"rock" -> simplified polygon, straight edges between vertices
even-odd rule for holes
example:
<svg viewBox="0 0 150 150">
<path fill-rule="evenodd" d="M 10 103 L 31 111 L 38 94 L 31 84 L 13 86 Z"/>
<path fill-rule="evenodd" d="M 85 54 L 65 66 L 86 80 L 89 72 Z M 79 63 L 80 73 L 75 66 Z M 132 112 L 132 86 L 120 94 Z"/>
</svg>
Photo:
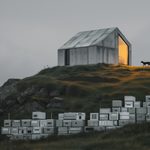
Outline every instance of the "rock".
<svg viewBox="0 0 150 150">
<path fill-rule="evenodd" d="M 49 108 L 62 108 L 64 104 L 64 99 L 60 97 L 54 97 L 54 98 L 50 100 L 46 107 Z"/>
<path fill-rule="evenodd" d="M 32 105 L 32 110 L 34 111 L 43 110 L 43 108 L 39 103 L 35 102 L 33 102 Z"/>
<path fill-rule="evenodd" d="M 4 112 L 1 108 L 0 110 L 0 114 L 2 114 Z"/>
<path fill-rule="evenodd" d="M 39 103 L 35 102 L 27 102 L 29 103 L 25 103 L 25 105 L 22 105 L 24 106 L 20 108 L 21 113 L 22 112 L 26 112 L 30 113 L 34 111 L 44 111 L 44 107 L 42 107 Z"/>
<path fill-rule="evenodd" d="M 51 97 L 55 97 L 59 96 L 59 91 L 57 90 L 53 90 L 55 91 L 50 92 L 49 96 Z"/>
<path fill-rule="evenodd" d="M 28 88 L 23 92 L 21 94 L 22 97 L 26 96 L 30 96 L 34 94 L 37 90 L 34 86 Z"/>
<path fill-rule="evenodd" d="M 7 97 L 13 94 L 15 95 L 16 94 L 17 96 L 17 91 L 18 93 L 16 86 L 16 84 L 10 84 L 12 85 L 5 86 L 0 88 L 0 102 L 4 101 Z"/>
<path fill-rule="evenodd" d="M 15 84 L 19 81 L 21 80 L 19 79 L 8 79 L 3 85 L 2 87 L 9 86 L 13 84 Z"/>
<path fill-rule="evenodd" d="M 19 96 L 18 98 L 17 96 L 17 101 L 19 104 L 23 104 L 25 101 L 24 97 Z"/>
<path fill-rule="evenodd" d="M 42 97 L 48 97 L 48 93 L 46 89 L 44 88 L 39 89 L 41 90 L 36 91 L 35 96 Z"/>
<path fill-rule="evenodd" d="M 16 101 L 12 99 L 9 99 L 5 101 L 5 105 L 8 106 L 16 104 Z"/>
</svg>

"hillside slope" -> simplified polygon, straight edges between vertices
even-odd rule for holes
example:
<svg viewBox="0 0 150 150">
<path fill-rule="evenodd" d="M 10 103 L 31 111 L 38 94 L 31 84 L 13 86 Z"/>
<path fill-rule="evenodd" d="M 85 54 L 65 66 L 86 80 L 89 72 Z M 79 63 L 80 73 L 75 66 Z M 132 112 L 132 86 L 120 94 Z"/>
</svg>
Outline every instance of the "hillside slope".
<svg viewBox="0 0 150 150">
<path fill-rule="evenodd" d="M 136 96 L 138 100 L 144 100 L 145 96 L 146 95 L 150 94 L 150 67 L 138 67 L 120 66 L 101 64 L 91 65 L 68 67 L 58 67 L 48 68 L 41 71 L 37 74 L 33 76 L 21 80 L 13 79 L 9 79 L 0 89 L 0 114 L 5 117 L 10 112 L 15 118 L 26 117 L 30 117 L 31 112 L 35 110 L 39 110 L 46 111 L 49 115 L 51 111 L 52 112 L 57 115 L 57 112 L 66 111 L 86 111 L 84 112 L 98 111 L 99 107 L 102 106 L 104 107 L 111 106 L 111 99 L 123 99 L 124 95 L 131 95 Z"/>
</svg>

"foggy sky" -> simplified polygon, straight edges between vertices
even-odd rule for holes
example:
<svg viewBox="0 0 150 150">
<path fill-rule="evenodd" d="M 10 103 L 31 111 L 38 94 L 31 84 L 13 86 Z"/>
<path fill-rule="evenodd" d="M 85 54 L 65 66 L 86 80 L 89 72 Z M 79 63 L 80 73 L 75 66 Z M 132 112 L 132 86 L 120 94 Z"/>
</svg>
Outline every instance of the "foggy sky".
<svg viewBox="0 0 150 150">
<path fill-rule="evenodd" d="M 140 62 L 142 60 L 146 61 L 150 61 L 150 51 L 149 47 L 150 41 L 149 34 L 150 36 L 150 7 L 150 0 L 105 0 L 0 0 L 0 86 L 9 78 L 23 78 L 35 74 L 48 65 L 48 66 L 52 67 L 57 65 L 57 49 L 60 47 L 75 34 L 80 31 L 97 29 L 111 27 L 118 27 L 132 44 L 132 65 L 141 65 Z"/>
</svg>

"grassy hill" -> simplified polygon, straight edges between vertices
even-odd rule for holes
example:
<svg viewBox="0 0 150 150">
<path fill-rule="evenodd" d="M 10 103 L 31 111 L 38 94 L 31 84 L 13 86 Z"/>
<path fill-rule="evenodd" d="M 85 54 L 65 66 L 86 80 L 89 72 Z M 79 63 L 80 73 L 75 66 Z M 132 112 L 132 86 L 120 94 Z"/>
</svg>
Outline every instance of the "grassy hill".
<svg viewBox="0 0 150 150">
<path fill-rule="evenodd" d="M 37 110 L 46 111 L 49 115 L 52 111 L 55 117 L 58 112 L 69 111 L 83 111 L 87 113 L 92 111 L 97 112 L 100 106 L 103 107 L 110 107 L 113 99 L 123 99 L 125 95 L 132 95 L 137 97 L 137 99 L 141 101 L 145 99 L 145 95 L 150 95 L 150 67 L 141 67 L 125 66 L 121 66 L 101 64 L 95 65 L 76 66 L 70 67 L 58 67 L 48 68 L 41 71 L 37 74 L 33 76 L 20 80 L 15 80 L 15 84 L 12 84 L 12 79 L 7 82 L 0 88 L 0 109 L 3 109 L 3 115 L 0 116 L 5 116 L 9 113 L 11 113 L 11 116 L 15 118 L 30 117 L 33 110 Z M 64 99 L 63 106 L 59 108 L 51 107 L 47 107 L 49 103 L 55 95 Z M 1 98 L 4 97 L 3 100 Z"/>
<path fill-rule="evenodd" d="M 132 95 L 137 97 L 137 99 L 141 101 L 145 99 L 145 95 L 150 95 L 150 67 L 143 67 L 121 66 L 101 64 L 96 65 L 91 65 L 67 67 L 56 67 L 44 69 L 37 74 L 33 76 L 20 80 L 10 81 L 5 83 L 0 89 L 0 107 L 3 111 L 1 115 L 0 122 L 1 123 L 8 113 L 11 113 L 11 118 L 19 119 L 24 118 L 31 118 L 31 113 L 34 109 L 39 110 L 46 111 L 49 118 L 52 111 L 55 118 L 58 112 L 69 111 L 83 111 L 87 113 L 92 112 L 97 112 L 100 106 L 103 107 L 111 107 L 111 101 L 114 99 L 123 99 L 124 95 Z M 107 133 L 97 133 L 64 137 L 52 137 L 44 141 L 30 142 L 12 142 L 4 141 L 0 142 L 0 149 L 24 150 L 26 149 L 31 150 L 59 150 L 57 149 L 66 150 L 111 150 L 127 150 L 149 150 L 150 144 L 149 145 L 150 131 L 150 124 L 143 124 L 139 125 L 135 125 L 127 126 L 122 129 L 118 129 Z M 55 95 L 64 99 L 64 103 L 62 107 L 58 108 L 52 107 L 47 107 L 48 104 Z"/>
<path fill-rule="evenodd" d="M 78 66 L 70 67 L 58 67 L 50 68 L 40 71 L 37 75 L 21 80 L 18 84 L 18 90 L 23 91 L 29 87 L 34 86 L 41 88 L 45 88 L 50 91 L 58 90 L 61 96 L 65 98 L 65 105 L 64 110 L 71 111 L 93 111 L 98 109 L 100 105 L 104 107 L 111 106 L 111 99 L 123 99 L 124 95 L 131 95 L 136 96 L 139 100 L 143 100 L 146 94 L 150 94 L 150 67 L 144 67 L 146 68 L 141 67 L 119 66 L 100 64 L 97 65 Z M 44 97 L 38 96 L 40 97 L 32 97 L 32 100 L 37 100 L 37 101 L 42 99 L 44 102 Z"/>
</svg>

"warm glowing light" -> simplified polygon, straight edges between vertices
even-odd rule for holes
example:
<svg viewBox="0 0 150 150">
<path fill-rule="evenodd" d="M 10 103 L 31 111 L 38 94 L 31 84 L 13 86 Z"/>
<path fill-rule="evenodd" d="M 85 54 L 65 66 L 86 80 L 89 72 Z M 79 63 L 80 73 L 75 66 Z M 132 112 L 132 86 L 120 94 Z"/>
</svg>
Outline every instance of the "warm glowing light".
<svg viewBox="0 0 150 150">
<path fill-rule="evenodd" d="M 119 35 L 119 47 L 118 45 L 119 51 L 119 64 L 123 64 L 128 65 L 128 46 Z"/>
</svg>

